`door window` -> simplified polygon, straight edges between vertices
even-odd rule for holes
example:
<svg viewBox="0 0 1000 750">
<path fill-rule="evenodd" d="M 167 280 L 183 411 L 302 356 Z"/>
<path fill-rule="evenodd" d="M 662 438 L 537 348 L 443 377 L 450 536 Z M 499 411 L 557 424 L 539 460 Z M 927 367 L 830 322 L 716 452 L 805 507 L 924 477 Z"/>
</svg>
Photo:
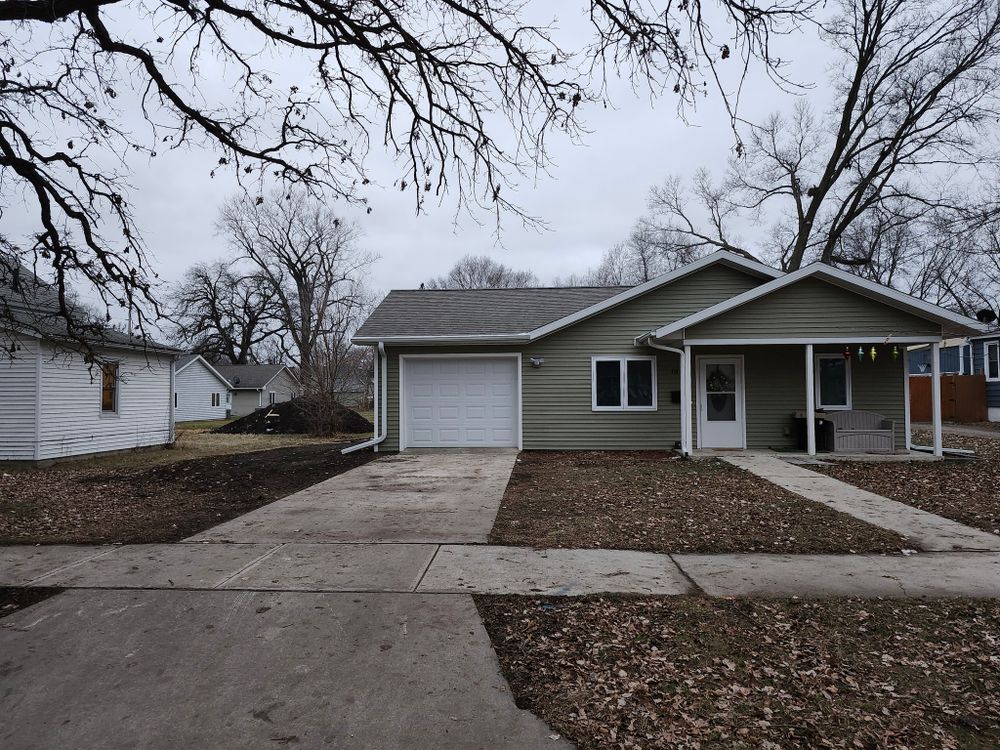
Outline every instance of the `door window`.
<svg viewBox="0 0 1000 750">
<path fill-rule="evenodd" d="M 728 422 L 737 421 L 736 365 L 731 363 L 712 363 L 707 365 L 706 378 L 706 420 L 716 422 L 723 421 Z"/>
</svg>

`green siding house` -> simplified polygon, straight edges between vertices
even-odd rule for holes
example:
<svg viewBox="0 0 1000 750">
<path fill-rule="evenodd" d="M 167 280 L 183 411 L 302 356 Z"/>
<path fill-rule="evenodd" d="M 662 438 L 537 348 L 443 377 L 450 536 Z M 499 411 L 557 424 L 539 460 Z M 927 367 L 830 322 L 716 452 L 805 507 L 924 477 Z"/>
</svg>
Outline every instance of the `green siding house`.
<svg viewBox="0 0 1000 750">
<path fill-rule="evenodd" d="M 392 291 L 372 313 L 352 341 L 375 348 L 376 413 L 374 438 L 358 446 L 391 451 L 431 447 L 551 449 L 679 449 L 687 455 L 697 450 L 796 449 L 817 450 L 816 420 L 835 411 L 875 412 L 894 424 L 895 449 L 909 449 L 908 383 L 904 364 L 907 345 L 928 344 L 937 349 L 943 337 L 981 332 L 978 322 L 820 263 L 786 274 L 727 251 L 720 251 L 636 287 Z M 939 414 L 934 448 L 940 450 Z"/>
</svg>

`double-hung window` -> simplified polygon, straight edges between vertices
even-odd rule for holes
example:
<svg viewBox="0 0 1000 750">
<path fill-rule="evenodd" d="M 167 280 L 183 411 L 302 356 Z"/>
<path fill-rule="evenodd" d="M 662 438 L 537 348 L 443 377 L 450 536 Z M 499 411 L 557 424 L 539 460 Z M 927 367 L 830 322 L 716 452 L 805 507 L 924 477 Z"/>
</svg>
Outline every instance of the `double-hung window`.
<svg viewBox="0 0 1000 750">
<path fill-rule="evenodd" d="M 116 413 L 118 410 L 118 398 L 119 366 L 117 362 L 106 362 L 101 365 L 101 413 Z"/>
<path fill-rule="evenodd" d="M 823 409 L 852 409 L 851 375 L 850 361 L 841 354 L 817 354 L 815 358 L 815 375 L 816 407 Z"/>
<path fill-rule="evenodd" d="M 656 359 L 651 356 L 594 356 L 592 360 L 592 410 L 597 411 L 624 411 L 628 410 L 649 411 L 656 410 Z"/>
<path fill-rule="evenodd" d="M 984 369 L 987 381 L 1000 381 L 1000 342 L 994 341 L 984 342 Z"/>
</svg>

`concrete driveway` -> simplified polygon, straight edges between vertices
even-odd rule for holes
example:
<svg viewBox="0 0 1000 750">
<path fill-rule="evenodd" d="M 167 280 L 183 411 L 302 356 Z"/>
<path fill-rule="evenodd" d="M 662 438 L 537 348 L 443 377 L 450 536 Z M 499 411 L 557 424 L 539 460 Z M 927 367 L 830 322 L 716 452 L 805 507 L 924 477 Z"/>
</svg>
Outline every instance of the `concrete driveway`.
<svg viewBox="0 0 1000 750">
<path fill-rule="evenodd" d="M 516 457 L 513 451 L 404 454 L 373 462 L 194 537 L 208 544 L 148 545 L 137 548 L 82 550 L 59 548 L 29 558 L 0 577 L 32 579 L 47 562 L 62 565 L 46 584 L 95 586 L 68 591 L 0 621 L 0 747 L 12 750 L 61 747 L 174 749 L 187 748 L 504 748 L 529 750 L 571 747 L 539 719 L 515 706 L 470 596 L 446 594 L 263 591 L 268 588 L 308 588 L 316 583 L 299 581 L 305 572 L 352 587 L 353 568 L 379 572 L 389 554 L 395 562 L 380 585 L 407 590 L 425 570 L 435 545 L 405 544 L 365 545 L 354 542 L 485 542 Z M 247 590 L 122 590 L 140 578 L 154 586 L 212 586 L 231 579 Z M 334 551 L 332 558 L 306 560 L 295 545 L 284 542 L 314 542 L 298 546 Z M 265 569 L 261 550 L 281 548 L 287 560 L 275 553 Z M 398 568 L 407 574 L 398 581 L 392 576 Z M 253 544 L 215 544 L 211 542 L 260 542 Z"/>
<path fill-rule="evenodd" d="M 280 543 L 284 542 L 337 542 L 486 543 L 517 455 L 516 450 L 499 450 L 412 452 L 382 458 L 325 481 L 190 538 L 188 541 Z"/>
</svg>

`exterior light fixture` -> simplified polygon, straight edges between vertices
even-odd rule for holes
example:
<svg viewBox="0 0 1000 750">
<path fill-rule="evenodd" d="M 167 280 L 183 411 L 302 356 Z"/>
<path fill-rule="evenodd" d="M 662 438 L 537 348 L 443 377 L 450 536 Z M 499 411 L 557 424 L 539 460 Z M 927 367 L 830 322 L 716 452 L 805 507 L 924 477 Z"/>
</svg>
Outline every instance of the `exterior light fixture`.
<svg viewBox="0 0 1000 750">
<path fill-rule="evenodd" d="M 533 368 L 540 368 L 544 362 L 544 358 L 540 357 L 530 357 L 530 363 Z"/>
</svg>

